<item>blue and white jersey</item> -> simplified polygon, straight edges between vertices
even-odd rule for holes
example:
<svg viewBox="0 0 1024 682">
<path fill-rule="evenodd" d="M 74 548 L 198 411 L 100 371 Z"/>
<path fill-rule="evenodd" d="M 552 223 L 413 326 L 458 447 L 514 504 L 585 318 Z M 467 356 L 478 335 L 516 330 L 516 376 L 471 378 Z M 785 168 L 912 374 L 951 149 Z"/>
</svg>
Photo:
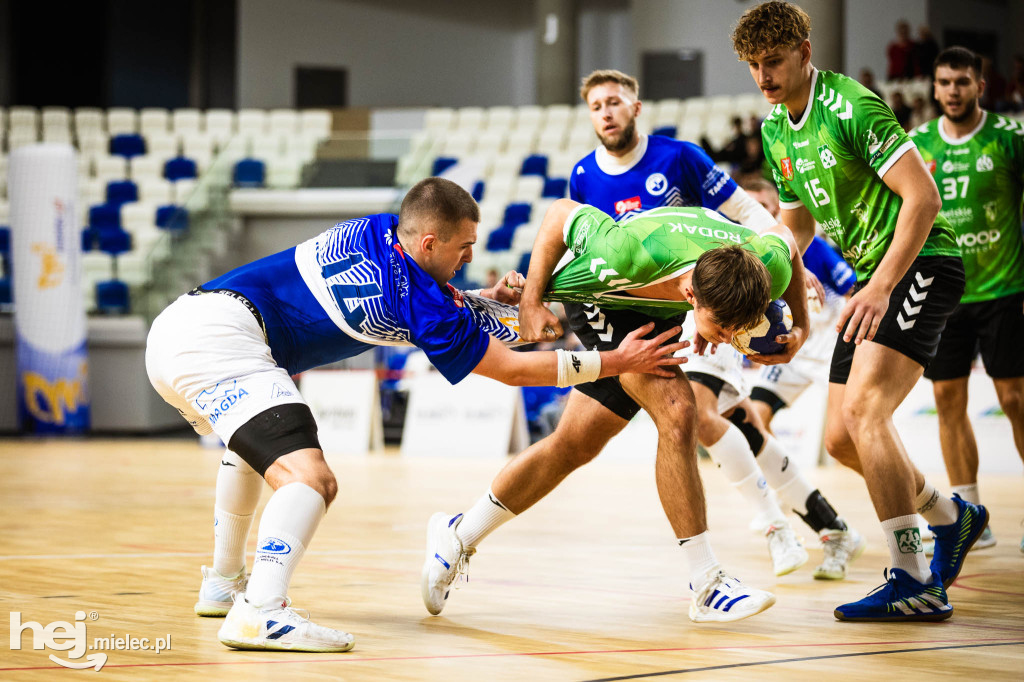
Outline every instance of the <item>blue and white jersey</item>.
<svg viewBox="0 0 1024 682">
<path fill-rule="evenodd" d="M 357 355 L 376 345 L 414 345 L 422 349 L 437 369 L 452 383 L 457 383 L 473 370 L 486 352 L 490 333 L 507 344 L 518 340 L 516 325 L 509 322 L 508 315 L 515 316 L 515 308 L 474 298 L 474 305 L 468 307 L 462 294 L 449 285 L 442 288 L 404 252 L 396 237 L 398 215 L 378 214 L 344 222 L 293 248 L 240 267 L 203 285 L 202 290 L 226 289 L 240 293 L 252 302 L 261 314 L 274 361 L 291 374 Z"/>
<path fill-rule="evenodd" d="M 819 278 L 825 289 L 828 298 L 844 296 L 856 283 L 856 274 L 852 267 L 820 236 L 815 236 L 803 255 L 804 266 Z"/>
<path fill-rule="evenodd" d="M 661 136 L 641 136 L 638 146 L 621 159 L 611 156 L 602 145 L 575 164 L 570 177 L 570 199 L 596 207 L 620 221 L 645 211 L 664 206 L 702 206 L 715 210 L 736 191 L 737 185 L 698 145 Z"/>
</svg>

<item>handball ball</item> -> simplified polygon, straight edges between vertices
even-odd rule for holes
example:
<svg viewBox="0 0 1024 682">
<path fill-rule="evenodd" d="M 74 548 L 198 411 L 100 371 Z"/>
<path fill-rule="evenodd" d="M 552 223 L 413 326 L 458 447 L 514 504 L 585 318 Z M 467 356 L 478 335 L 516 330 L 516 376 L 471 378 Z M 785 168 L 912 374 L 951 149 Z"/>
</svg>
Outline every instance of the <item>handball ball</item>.
<svg viewBox="0 0 1024 682">
<path fill-rule="evenodd" d="M 789 332 L 792 328 L 793 321 L 790 309 L 786 302 L 780 299 L 771 302 L 761 320 L 757 325 L 735 334 L 731 344 L 736 350 L 745 355 L 772 354 L 782 351 L 784 345 L 776 342 L 776 337 Z"/>
</svg>

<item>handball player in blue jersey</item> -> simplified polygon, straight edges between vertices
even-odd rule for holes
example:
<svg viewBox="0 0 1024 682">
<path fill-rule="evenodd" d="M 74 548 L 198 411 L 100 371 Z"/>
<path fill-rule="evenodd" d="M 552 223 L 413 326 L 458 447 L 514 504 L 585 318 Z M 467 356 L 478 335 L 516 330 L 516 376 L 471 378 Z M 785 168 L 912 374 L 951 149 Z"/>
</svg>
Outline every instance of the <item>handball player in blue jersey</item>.
<svg viewBox="0 0 1024 682">
<path fill-rule="evenodd" d="M 511 271 L 492 288 L 476 295 L 457 291 L 447 282 L 472 257 L 480 209 L 468 193 L 448 180 L 430 177 L 410 189 L 398 215 L 380 214 L 344 222 L 297 246 L 229 272 L 180 297 L 155 319 L 147 343 L 146 366 L 153 386 L 200 434 L 216 433 L 228 446 L 216 482 L 214 566 L 204 568 L 196 614 L 226 617 L 218 639 L 231 648 L 347 652 L 354 644 L 350 634 L 315 624 L 292 609 L 286 592 L 293 572 L 337 490 L 336 479 L 324 459 L 313 417 L 291 378 L 295 373 L 362 353 L 376 345 L 414 345 L 422 349 L 437 369 L 454 384 L 473 372 L 512 385 L 568 385 L 625 372 L 644 372 L 667 376 L 682 343 L 663 344 L 679 333 L 678 327 L 646 340 L 651 324 L 630 335 L 613 351 L 513 353 L 505 344 L 518 341 L 515 307 L 524 278 Z M 245 545 L 264 480 L 275 490 L 261 517 L 256 555 L 250 578 L 245 575 Z"/>
<path fill-rule="evenodd" d="M 463 515 L 436 514 L 430 523 L 422 589 L 425 605 L 432 614 L 442 611 L 452 582 L 465 570 L 466 561 L 486 534 L 536 503 L 570 473 L 595 458 L 613 436 L 619 433 L 642 407 L 651 415 L 659 434 L 655 475 L 662 504 L 679 544 L 694 598 L 689 617 L 697 622 L 737 620 L 758 613 L 775 602 L 772 594 L 746 586 L 721 569 L 708 538 L 703 490 L 697 467 L 694 390 L 685 376 L 678 373 L 655 382 L 632 376 L 576 384 L 555 432 L 518 455 L 495 478 L 489 491 Z M 620 223 L 642 212 L 661 207 L 702 206 L 720 212 L 733 221 L 760 232 L 778 225 L 778 221 L 740 188 L 695 144 L 637 132 L 636 119 L 642 109 L 636 79 L 615 70 L 596 71 L 583 80 L 581 91 L 600 145 L 575 165 L 570 174 L 570 199 L 597 207 Z M 614 348 L 628 333 L 649 323 L 652 318 L 631 309 L 603 310 L 596 306 L 567 303 L 565 308 L 570 326 L 584 345 L 590 349 Z M 742 434 L 737 459 L 744 460 L 727 471 L 757 472 L 757 466 Z M 781 362 L 797 351 L 805 332 L 796 324 L 783 354 L 772 359 Z M 683 321 L 682 317 L 658 320 L 656 329 L 664 330 Z M 803 282 L 799 256 L 794 259 L 794 279 Z M 713 341 L 729 343 L 731 333 Z M 695 346 L 702 347 L 705 341 L 698 336 Z"/>
</svg>

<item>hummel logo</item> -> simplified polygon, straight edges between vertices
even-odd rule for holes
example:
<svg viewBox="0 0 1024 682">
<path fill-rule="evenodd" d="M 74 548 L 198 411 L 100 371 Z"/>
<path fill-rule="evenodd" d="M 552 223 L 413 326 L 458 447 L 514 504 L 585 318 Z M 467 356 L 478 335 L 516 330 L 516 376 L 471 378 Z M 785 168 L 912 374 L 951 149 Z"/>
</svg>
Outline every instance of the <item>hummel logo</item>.
<svg viewBox="0 0 1024 682">
<path fill-rule="evenodd" d="M 581 362 L 577 356 L 573 354 L 571 363 L 574 370 L 578 375 L 581 367 Z"/>
<path fill-rule="evenodd" d="M 781 467 L 781 472 L 785 472 L 788 467 L 789 461 L 789 460 L 788 456 L 785 456 Z"/>
<path fill-rule="evenodd" d="M 230 462 L 223 460 L 221 460 L 221 465 L 226 466 L 236 466 L 236 465 Z"/>
<path fill-rule="evenodd" d="M 898 312 L 897 321 L 901 329 L 905 331 L 914 327 L 916 323 L 916 319 L 911 319 L 921 311 L 924 305 L 911 305 L 911 300 L 914 303 L 921 303 L 927 298 L 928 292 L 924 290 L 933 282 L 934 277 L 924 278 L 919 271 L 915 273 L 916 287 L 913 283 L 908 291 L 908 298 L 903 301 L 903 310 Z M 922 290 L 918 291 L 917 287 Z"/>
</svg>

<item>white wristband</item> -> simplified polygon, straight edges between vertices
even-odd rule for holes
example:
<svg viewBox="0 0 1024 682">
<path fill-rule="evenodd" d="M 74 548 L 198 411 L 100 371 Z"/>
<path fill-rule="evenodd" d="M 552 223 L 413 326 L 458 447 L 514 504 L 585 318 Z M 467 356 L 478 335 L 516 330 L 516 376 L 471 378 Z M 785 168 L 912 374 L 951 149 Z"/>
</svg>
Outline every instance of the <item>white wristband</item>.
<svg viewBox="0 0 1024 682">
<path fill-rule="evenodd" d="M 565 387 L 597 380 L 600 376 L 601 368 L 601 359 L 599 351 L 568 351 L 556 349 L 558 369 L 556 386 Z"/>
</svg>

